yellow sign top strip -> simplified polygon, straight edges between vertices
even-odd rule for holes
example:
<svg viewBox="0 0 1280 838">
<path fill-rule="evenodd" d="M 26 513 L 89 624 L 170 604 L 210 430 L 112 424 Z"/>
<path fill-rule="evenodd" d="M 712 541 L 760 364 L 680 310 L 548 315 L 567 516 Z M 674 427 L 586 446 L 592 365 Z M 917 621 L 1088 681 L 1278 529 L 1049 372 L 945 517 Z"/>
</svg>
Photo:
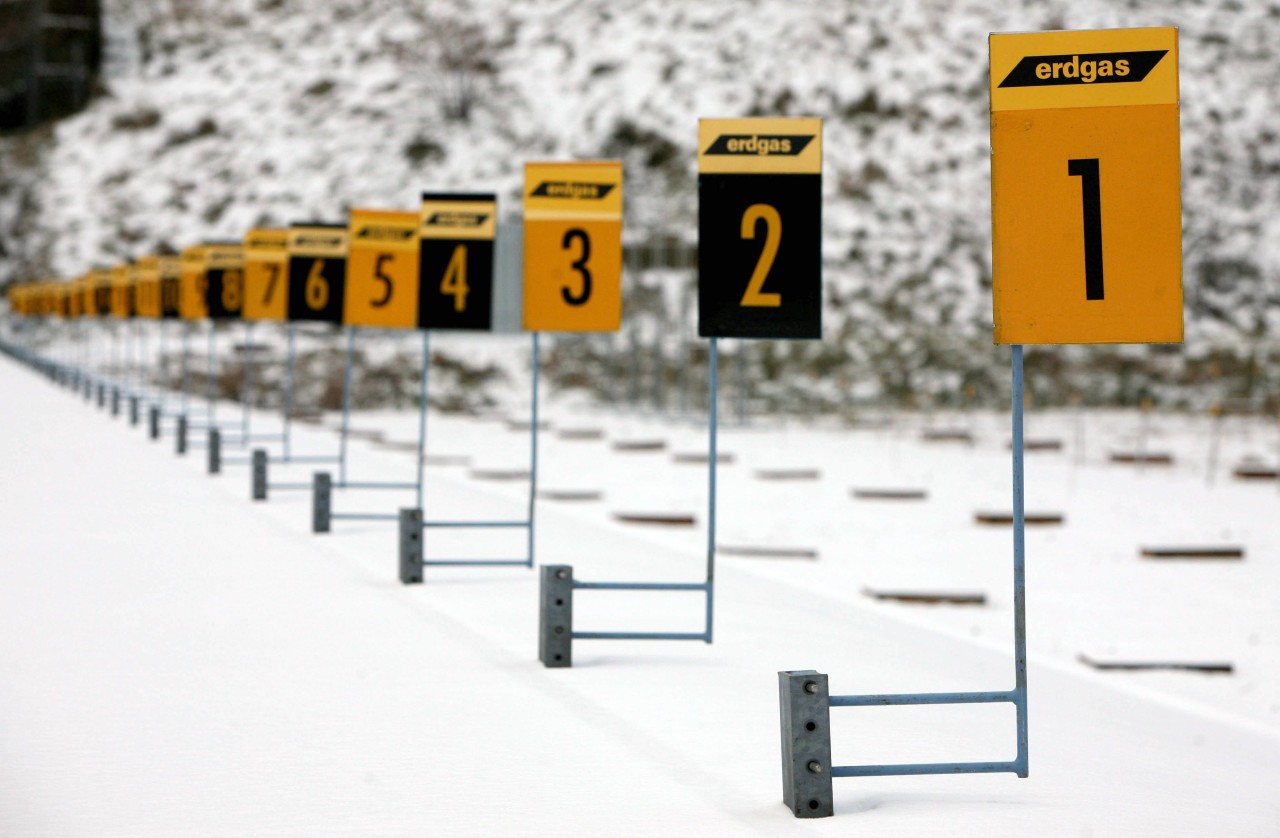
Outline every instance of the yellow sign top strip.
<svg viewBox="0 0 1280 838">
<path fill-rule="evenodd" d="M 111 269 L 112 284 L 117 286 L 133 284 L 135 278 L 135 269 L 133 265 L 128 263 L 124 263 Z"/>
<path fill-rule="evenodd" d="M 417 249 L 417 238 L 418 214 L 410 211 L 390 211 L 353 208 L 350 212 L 350 247 L 383 251 L 413 251 Z"/>
<path fill-rule="evenodd" d="M 996 112 L 1014 110 L 1171 104 L 1178 104 L 1178 29 L 1171 27 L 1152 28 L 1005 34 L 989 35 L 991 111 Z"/>
<path fill-rule="evenodd" d="M 525 167 L 524 204 L 525 219 L 622 219 L 622 163 L 618 161 L 586 161 L 559 163 L 527 163 Z"/>
<path fill-rule="evenodd" d="M 240 268 L 243 264 L 243 250 L 241 244 L 219 244 L 206 246 L 206 268 L 213 270 L 220 270 Z"/>
<path fill-rule="evenodd" d="M 345 258 L 347 254 L 347 243 L 348 237 L 347 228 L 338 226 L 302 225 L 289 228 L 288 237 L 288 250 L 291 255 L 327 258 Z"/>
<path fill-rule="evenodd" d="M 249 230 L 244 238 L 243 245 L 245 253 L 245 259 L 251 261 L 275 261 L 287 258 L 288 238 L 288 229 L 263 228 Z"/>
<path fill-rule="evenodd" d="M 180 256 L 182 273 L 197 272 L 203 272 L 205 269 L 205 256 L 206 246 L 202 245 L 197 245 L 182 249 Z"/>
<path fill-rule="evenodd" d="M 699 119 L 698 134 L 698 173 L 757 174 L 820 174 L 822 170 L 822 122 L 820 118 L 764 118 L 708 119 Z"/>
<path fill-rule="evenodd" d="M 497 203 L 495 198 L 480 199 L 424 197 L 421 205 L 419 234 L 421 238 L 432 240 L 493 240 L 496 235 Z"/>
</svg>

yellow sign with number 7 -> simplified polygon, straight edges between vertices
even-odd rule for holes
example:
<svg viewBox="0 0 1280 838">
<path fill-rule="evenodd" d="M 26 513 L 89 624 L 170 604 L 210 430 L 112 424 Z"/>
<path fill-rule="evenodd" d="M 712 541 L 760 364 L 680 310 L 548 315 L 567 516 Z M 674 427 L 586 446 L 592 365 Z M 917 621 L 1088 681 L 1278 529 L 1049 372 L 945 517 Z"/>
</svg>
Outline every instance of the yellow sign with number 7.
<svg viewBox="0 0 1280 838">
<path fill-rule="evenodd" d="M 621 321 L 621 292 L 622 164 L 616 160 L 568 163 L 526 163 L 524 195 L 524 297 L 523 326 L 526 331 L 599 332 L 618 331 Z"/>
</svg>

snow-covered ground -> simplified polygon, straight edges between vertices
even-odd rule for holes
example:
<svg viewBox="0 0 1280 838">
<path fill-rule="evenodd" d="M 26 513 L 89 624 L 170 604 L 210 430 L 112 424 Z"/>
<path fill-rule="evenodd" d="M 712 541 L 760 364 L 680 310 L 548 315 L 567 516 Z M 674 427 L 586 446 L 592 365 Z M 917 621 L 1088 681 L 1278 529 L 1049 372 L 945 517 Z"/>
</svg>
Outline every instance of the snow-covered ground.
<svg viewBox="0 0 1280 838">
<path fill-rule="evenodd" d="M 780 834 L 1115 835 L 1274 835 L 1280 827 L 1280 622 L 1276 483 L 1233 482 L 1229 469 L 1248 455 L 1274 465 L 1278 431 L 1270 422 L 1221 419 L 1217 469 L 1211 476 L 1207 417 L 1153 415 L 1144 439 L 1136 413 L 1030 413 L 1028 437 L 1062 439 L 1064 451 L 1028 454 L 1028 510 L 1064 513 L 1065 524 L 1027 531 L 1031 775 L 837 779 L 833 820 L 796 822 L 781 802 L 776 671 L 811 667 L 830 674 L 833 693 L 1007 689 L 1013 681 L 1010 529 L 975 525 L 974 511 L 1009 509 L 1008 416 L 889 414 L 879 430 L 766 423 L 722 429 L 718 544 L 813 548 L 817 560 L 718 557 L 715 643 L 577 642 L 572 670 L 545 670 L 536 660 L 536 573 L 521 569 L 431 569 L 420 588 L 397 583 L 394 526 L 338 521 L 330 535 L 311 535 L 309 496 L 287 491 L 253 504 L 242 465 L 208 478 L 200 451 L 178 459 L 172 449 L 4 358 L 0 375 L 0 835 Z M 705 422 L 586 411 L 553 401 L 541 443 L 541 488 L 600 490 L 599 502 L 538 501 L 537 561 L 572 564 L 581 579 L 699 581 L 705 568 L 706 469 L 673 458 L 706 450 Z M 835 763 L 1007 758 L 1014 752 L 1012 708 L 982 706 L 833 710 Z M 431 415 L 428 454 L 469 456 L 469 463 L 427 466 L 427 518 L 508 517 L 523 511 L 524 484 L 480 480 L 470 469 L 525 467 L 529 436 L 498 421 Z M 697 594 L 582 592 L 575 600 L 577 628 L 699 630 L 702 610 Z M 1231 662 L 1234 674 L 1094 672 L 1076 660 L 1079 654 L 1108 659 Z M 411 479 L 413 455 L 353 439 L 352 479 Z M 520 554 L 520 534 L 432 535 L 430 556 Z M 863 588 L 985 592 L 983 607 L 911 606 L 870 601 Z M 1141 546 L 1243 545 L 1244 561 L 1149 561 Z M 356 414 L 352 427 L 413 441 L 416 413 Z M 617 523 L 612 515 L 627 511 L 693 513 L 697 526 L 656 530 Z M 338 492 L 338 510 L 395 511 L 409 493 Z M 321 427 L 296 426 L 295 451 L 328 454 L 337 448 L 332 415 Z M 1107 454 L 1140 447 L 1176 455 L 1170 467 L 1110 465 Z M 925 502 L 855 501 L 851 488 L 925 488 Z M 973 445 L 922 442 L 925 428 L 970 430 Z M 663 452 L 619 453 L 615 440 L 664 439 Z M 817 469 L 816 480 L 763 480 L 761 470 Z M 561 439 L 564 428 L 601 428 L 599 441 Z M 255 432 L 273 431 L 279 418 L 257 414 Z"/>
</svg>

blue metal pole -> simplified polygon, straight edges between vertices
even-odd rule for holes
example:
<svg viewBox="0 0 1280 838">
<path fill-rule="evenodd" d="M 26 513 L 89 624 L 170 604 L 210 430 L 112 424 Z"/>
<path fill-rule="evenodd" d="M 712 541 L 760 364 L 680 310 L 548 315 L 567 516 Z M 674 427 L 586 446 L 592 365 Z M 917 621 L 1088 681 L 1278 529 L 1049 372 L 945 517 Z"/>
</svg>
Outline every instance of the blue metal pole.
<svg viewBox="0 0 1280 838">
<path fill-rule="evenodd" d="M 242 417 L 241 449 L 247 447 L 249 441 L 252 404 L 253 368 L 253 347 L 254 321 L 247 321 L 245 331 L 245 363 L 242 393 L 243 406 Z"/>
<path fill-rule="evenodd" d="M 529 492 L 527 546 L 527 567 L 534 567 L 535 523 L 535 506 L 537 486 L 538 462 L 539 385 L 540 365 L 540 350 L 539 333 L 535 331 L 532 335 L 531 380 L 532 397 L 531 402 L 531 429 L 530 433 L 531 461 Z"/>
<path fill-rule="evenodd" d="M 423 331 L 421 387 L 420 394 L 419 436 L 417 454 L 417 479 L 416 508 L 422 511 L 424 500 L 424 467 L 427 424 L 428 394 L 430 359 L 430 335 L 429 331 Z"/>
<path fill-rule="evenodd" d="M 207 415 L 207 423 L 210 428 L 215 427 L 216 409 L 215 401 L 216 397 L 215 372 L 216 340 L 216 331 L 214 322 L 210 320 L 208 324 L 209 334 L 209 339 L 207 365 L 207 380 L 206 393 L 208 402 Z"/>
<path fill-rule="evenodd" d="M 709 458 L 708 475 L 709 485 L 706 587 L 706 611 L 705 642 L 711 644 L 713 635 L 714 574 L 717 488 L 716 484 L 718 455 L 717 451 L 718 419 L 718 339 L 713 337 L 710 341 L 709 356 Z"/>
<path fill-rule="evenodd" d="M 1028 777 L 1027 665 L 1025 603 L 1025 514 L 1024 491 L 1024 408 L 1023 347 L 1015 344 L 1012 348 L 1012 419 L 1014 551 L 1015 704 L 1017 711 L 1017 754 L 1015 762 L 1017 776 Z"/>
<path fill-rule="evenodd" d="M 191 321 L 184 319 L 182 333 L 182 388 L 181 413 L 184 417 L 188 415 L 190 386 L 190 366 L 189 349 L 191 326 Z"/>
<path fill-rule="evenodd" d="M 168 387 L 163 375 L 166 338 L 166 325 L 164 321 L 160 320 L 157 325 L 158 333 L 158 342 L 157 369 L 161 373 L 157 396 L 157 403 L 162 414 L 164 412 L 165 400 Z"/>
<path fill-rule="evenodd" d="M 347 461 L 347 447 L 349 424 L 350 402 L 352 383 L 352 372 L 355 342 L 355 327 L 348 327 L 347 332 L 348 337 L 344 376 L 342 403 L 342 413 L 340 435 L 339 470 L 338 487 L 346 485 Z"/>
<path fill-rule="evenodd" d="M 291 458 L 291 420 L 293 408 L 295 376 L 296 344 L 296 326 L 293 322 L 287 324 L 287 351 L 283 425 L 283 462 L 289 462 Z"/>
</svg>

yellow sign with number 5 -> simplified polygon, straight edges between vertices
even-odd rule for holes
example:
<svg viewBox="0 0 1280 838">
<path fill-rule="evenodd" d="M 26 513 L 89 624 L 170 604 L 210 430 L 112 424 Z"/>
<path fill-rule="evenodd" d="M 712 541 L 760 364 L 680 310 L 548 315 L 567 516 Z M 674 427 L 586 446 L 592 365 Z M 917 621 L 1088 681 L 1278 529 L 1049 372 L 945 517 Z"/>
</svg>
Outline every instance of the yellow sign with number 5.
<svg viewBox="0 0 1280 838">
<path fill-rule="evenodd" d="M 418 213 L 364 209 L 352 209 L 350 214 L 347 283 L 344 305 L 343 323 L 352 326 L 410 329 L 416 328 L 418 305 Z"/>
</svg>

